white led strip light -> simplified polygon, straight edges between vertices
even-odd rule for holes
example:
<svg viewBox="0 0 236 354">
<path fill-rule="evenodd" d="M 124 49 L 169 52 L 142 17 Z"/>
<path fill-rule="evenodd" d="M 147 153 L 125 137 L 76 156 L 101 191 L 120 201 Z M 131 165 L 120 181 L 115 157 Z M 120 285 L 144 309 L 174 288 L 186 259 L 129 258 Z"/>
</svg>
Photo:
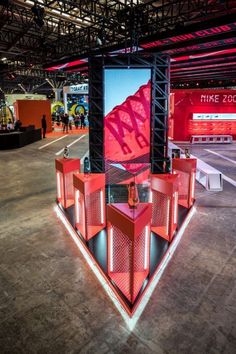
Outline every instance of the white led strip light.
<svg viewBox="0 0 236 354">
<path fill-rule="evenodd" d="M 82 242 L 77 236 L 75 231 L 63 213 L 58 206 L 55 206 L 54 209 L 58 218 L 61 220 L 87 262 L 97 277 L 106 292 L 120 313 L 130 331 L 133 330 L 138 320 L 146 306 L 155 288 L 159 281 L 164 270 L 172 257 L 175 250 L 180 241 L 183 234 L 191 218 L 196 210 L 193 206 L 185 220 L 171 244 L 163 258 L 146 291 L 140 302 L 138 307 L 132 317 L 129 316 L 123 308 L 118 299 L 115 293 L 111 288 L 104 276 L 103 277 L 96 263 L 86 250 Z"/>
<path fill-rule="evenodd" d="M 192 173 L 192 177 L 191 175 L 192 179 L 191 190 L 191 198 L 194 199 L 194 196 L 195 192 L 194 194 L 195 190 L 195 173 Z"/>
<path fill-rule="evenodd" d="M 167 197 L 167 208 L 166 223 L 166 232 L 168 235 L 169 231 L 169 220 L 170 206 L 170 199 L 171 198 Z"/>
<path fill-rule="evenodd" d="M 148 225 L 146 226 L 145 227 L 145 241 L 144 256 L 144 269 L 146 270 L 148 266 L 148 241 L 149 233 L 149 229 Z"/>
<path fill-rule="evenodd" d="M 174 195 L 174 224 L 177 224 L 177 220 L 178 206 L 178 192 L 175 192 Z"/>
<path fill-rule="evenodd" d="M 61 198 L 61 192 L 60 177 L 60 173 L 58 172 L 56 173 L 57 177 L 57 194 L 58 198 Z"/>
<path fill-rule="evenodd" d="M 101 216 L 101 224 L 105 223 L 104 222 L 104 207 L 103 194 L 103 190 L 101 190 L 100 193 L 100 202 Z"/>
<path fill-rule="evenodd" d="M 75 215 L 76 223 L 79 223 L 80 221 L 80 206 L 79 204 L 80 194 L 79 190 L 75 190 Z"/>
<path fill-rule="evenodd" d="M 150 194 L 149 203 L 152 203 L 153 201 L 153 194 L 152 190 L 150 190 Z"/>
<path fill-rule="evenodd" d="M 110 271 L 113 272 L 113 227 L 111 227 L 110 230 Z"/>
</svg>

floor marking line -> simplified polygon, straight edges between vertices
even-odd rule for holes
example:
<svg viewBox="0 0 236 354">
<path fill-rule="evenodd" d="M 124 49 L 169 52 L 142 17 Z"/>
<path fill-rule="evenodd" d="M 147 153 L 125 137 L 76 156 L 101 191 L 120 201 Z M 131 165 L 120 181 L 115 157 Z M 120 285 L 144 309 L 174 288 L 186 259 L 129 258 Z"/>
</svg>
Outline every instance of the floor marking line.
<svg viewBox="0 0 236 354">
<path fill-rule="evenodd" d="M 231 160 L 231 159 L 220 154 L 214 151 L 208 149 L 204 149 L 204 150 L 213 154 L 222 158 L 223 159 L 224 159 L 234 164 L 236 164 L 236 161 L 235 160 Z"/>
<path fill-rule="evenodd" d="M 43 148 L 48 146 L 64 138 L 68 136 L 68 135 L 69 134 L 65 135 L 48 143 L 44 145 L 39 147 L 38 149 L 40 150 L 43 149 Z"/>
<path fill-rule="evenodd" d="M 236 181 L 227 176 L 223 174 L 222 175 L 223 179 L 229 183 L 236 187 Z"/>
<path fill-rule="evenodd" d="M 66 146 L 69 147 L 70 147 L 80 140 L 87 135 L 83 135 L 68 145 Z M 64 150 L 64 148 L 62 149 L 56 153 L 54 154 L 56 155 L 60 155 Z"/>
</svg>

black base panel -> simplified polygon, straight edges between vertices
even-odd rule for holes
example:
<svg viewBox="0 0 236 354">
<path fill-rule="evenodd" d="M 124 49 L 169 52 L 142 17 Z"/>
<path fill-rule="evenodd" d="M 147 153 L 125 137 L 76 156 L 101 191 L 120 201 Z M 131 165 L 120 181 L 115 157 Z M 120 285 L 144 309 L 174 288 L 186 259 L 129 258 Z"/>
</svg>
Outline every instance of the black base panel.
<svg viewBox="0 0 236 354">
<path fill-rule="evenodd" d="M 41 129 L 33 129 L 35 130 L 30 130 L 26 131 L 18 132 L 0 133 L 0 150 L 4 150 L 11 149 L 20 148 L 24 146 L 35 142 L 41 140 Z"/>
<path fill-rule="evenodd" d="M 123 300 L 130 309 L 131 310 L 139 300 L 140 297 L 148 284 L 150 279 L 153 275 L 157 269 L 162 260 L 162 259 L 169 247 L 170 243 L 166 240 L 155 233 L 151 232 L 150 253 L 150 271 L 149 275 L 145 281 L 134 303 L 135 304 L 131 304 L 127 298 L 123 294 L 116 285 L 111 279 L 109 279 L 112 284 Z M 83 236 L 79 235 L 82 241 L 84 242 L 91 253 L 108 278 L 107 271 L 107 233 L 106 228 L 98 233 L 92 238 L 87 242 L 84 241 Z M 181 206 L 179 206 L 179 211 L 178 224 L 177 231 L 184 221 L 189 211 L 188 209 Z M 68 220 L 74 228 L 75 224 L 74 219 L 74 206 L 66 209 L 66 210 L 62 208 Z"/>
</svg>

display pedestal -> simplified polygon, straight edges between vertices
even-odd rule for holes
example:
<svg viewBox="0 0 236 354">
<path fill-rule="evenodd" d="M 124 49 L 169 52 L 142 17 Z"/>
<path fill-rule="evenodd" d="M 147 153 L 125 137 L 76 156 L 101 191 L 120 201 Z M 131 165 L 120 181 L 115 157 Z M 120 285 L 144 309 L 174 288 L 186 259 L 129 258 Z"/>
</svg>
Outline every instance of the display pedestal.
<svg viewBox="0 0 236 354">
<path fill-rule="evenodd" d="M 73 174 L 80 171 L 80 159 L 67 159 L 61 158 L 63 159 L 56 159 L 55 162 L 56 171 L 57 189 L 57 202 L 59 203 L 66 209 L 73 205 L 74 203 L 74 197 L 73 178 Z"/>
<path fill-rule="evenodd" d="M 185 207 L 189 209 L 193 204 L 195 199 L 195 181 L 196 171 L 197 159 L 193 158 L 175 158 L 173 159 L 172 160 L 172 168 L 174 175 L 176 172 L 179 176 L 179 198 L 178 202 L 180 205 Z"/>
<path fill-rule="evenodd" d="M 108 205 L 107 210 L 108 232 L 108 275 L 129 301 L 133 304 L 143 285 L 143 284 L 149 273 L 150 265 L 150 232 L 151 210 L 151 203 L 144 203 L 138 204 L 137 208 L 133 209 L 130 208 L 127 203 L 118 203 L 114 204 Z"/>
<path fill-rule="evenodd" d="M 151 230 L 157 234 L 170 242 L 172 239 L 177 226 L 178 218 L 178 174 L 161 174 L 155 175 L 151 174 L 151 198 L 152 206 L 152 215 Z"/>
<path fill-rule="evenodd" d="M 81 234 L 86 241 L 90 239 L 94 236 L 106 226 L 105 203 L 105 174 L 92 174 L 76 173 L 74 176 L 73 182 L 75 190 L 75 227 Z"/>
</svg>

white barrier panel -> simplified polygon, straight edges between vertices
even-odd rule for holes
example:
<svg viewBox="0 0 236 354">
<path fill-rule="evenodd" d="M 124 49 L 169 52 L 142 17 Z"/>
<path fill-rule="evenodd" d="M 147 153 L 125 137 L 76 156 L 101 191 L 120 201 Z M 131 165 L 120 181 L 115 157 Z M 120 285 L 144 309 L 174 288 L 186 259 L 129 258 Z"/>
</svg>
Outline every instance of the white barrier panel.
<svg viewBox="0 0 236 354">
<path fill-rule="evenodd" d="M 223 189 L 223 180 L 222 173 L 206 163 L 198 158 L 197 159 L 197 165 L 196 180 L 206 188 L 206 190 L 211 191 L 222 191 Z"/>
<path fill-rule="evenodd" d="M 230 135 L 192 135 L 191 138 L 191 143 L 194 144 L 198 143 L 203 144 L 208 144 L 215 143 L 213 144 L 220 143 L 232 143 L 233 141 L 232 136 Z"/>
</svg>

